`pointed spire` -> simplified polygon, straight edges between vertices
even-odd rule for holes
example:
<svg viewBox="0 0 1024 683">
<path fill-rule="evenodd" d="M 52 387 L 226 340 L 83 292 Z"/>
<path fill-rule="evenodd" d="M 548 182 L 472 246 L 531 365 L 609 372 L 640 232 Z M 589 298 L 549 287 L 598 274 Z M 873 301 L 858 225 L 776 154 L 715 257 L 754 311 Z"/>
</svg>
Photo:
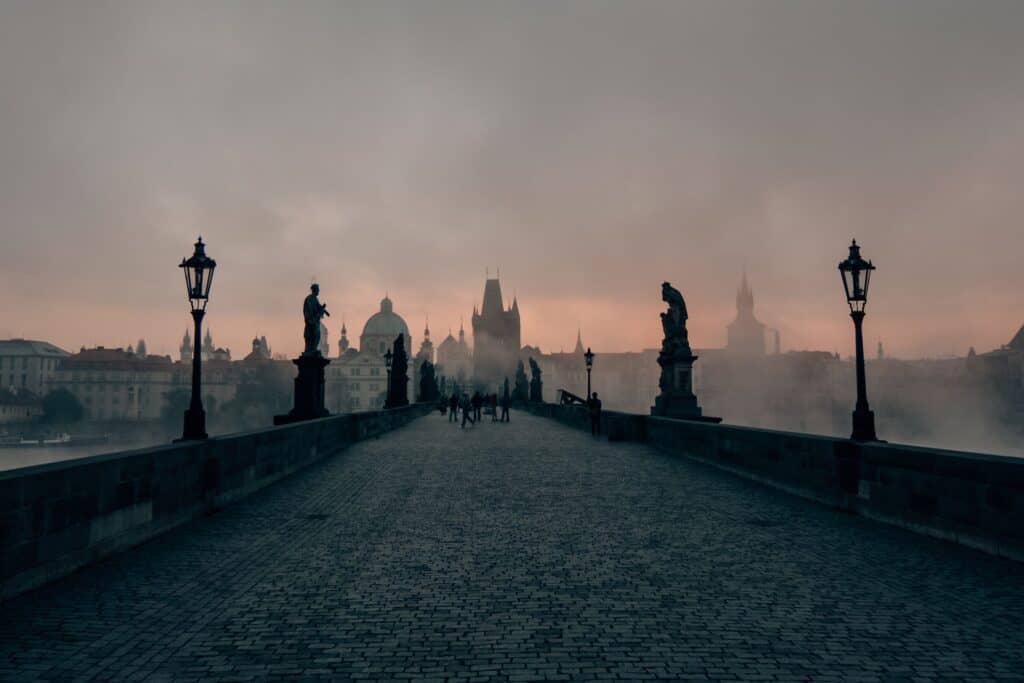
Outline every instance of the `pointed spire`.
<svg viewBox="0 0 1024 683">
<path fill-rule="evenodd" d="M 736 299 L 737 312 L 752 312 L 754 305 L 753 293 L 748 281 L 745 268 L 742 273 L 740 288 L 737 292 Z"/>
<path fill-rule="evenodd" d="M 574 354 L 579 355 L 583 355 L 584 351 L 581 339 L 581 330 L 578 325 L 578 331 L 576 343 L 574 350 Z"/>
</svg>

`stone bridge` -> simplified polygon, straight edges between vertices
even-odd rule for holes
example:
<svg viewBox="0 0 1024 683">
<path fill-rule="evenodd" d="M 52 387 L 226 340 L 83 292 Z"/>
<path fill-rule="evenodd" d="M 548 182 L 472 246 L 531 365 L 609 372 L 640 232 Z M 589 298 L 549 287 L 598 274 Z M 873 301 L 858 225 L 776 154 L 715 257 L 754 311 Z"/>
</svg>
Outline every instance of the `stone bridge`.
<svg viewBox="0 0 1024 683">
<path fill-rule="evenodd" d="M 510 425 L 485 423 L 464 431 L 434 413 L 377 439 L 363 441 L 194 522 L 0 604 L 0 680 L 230 681 L 276 679 L 489 680 L 1020 680 L 1024 672 L 1024 564 L 845 513 L 640 443 L 611 443 L 548 419 L 514 411 Z"/>
</svg>

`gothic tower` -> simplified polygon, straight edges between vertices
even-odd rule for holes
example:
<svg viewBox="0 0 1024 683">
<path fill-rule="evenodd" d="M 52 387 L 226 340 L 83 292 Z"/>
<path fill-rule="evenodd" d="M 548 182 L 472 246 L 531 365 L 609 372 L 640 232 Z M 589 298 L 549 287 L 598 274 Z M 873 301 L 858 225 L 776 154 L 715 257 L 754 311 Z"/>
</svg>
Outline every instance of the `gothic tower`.
<svg viewBox="0 0 1024 683">
<path fill-rule="evenodd" d="M 499 280 L 488 278 L 485 283 L 483 301 L 479 313 L 474 309 L 472 320 L 474 343 L 474 373 L 477 380 L 490 383 L 501 383 L 505 377 L 513 377 L 521 345 L 521 326 L 517 298 L 514 298 L 511 308 L 505 310 Z"/>
<path fill-rule="evenodd" d="M 754 297 L 744 272 L 741 284 L 736 296 L 736 306 L 737 312 L 735 320 L 727 326 L 728 339 L 727 344 L 727 350 L 736 354 L 751 356 L 765 356 L 765 325 L 757 320 L 754 315 Z"/>
</svg>

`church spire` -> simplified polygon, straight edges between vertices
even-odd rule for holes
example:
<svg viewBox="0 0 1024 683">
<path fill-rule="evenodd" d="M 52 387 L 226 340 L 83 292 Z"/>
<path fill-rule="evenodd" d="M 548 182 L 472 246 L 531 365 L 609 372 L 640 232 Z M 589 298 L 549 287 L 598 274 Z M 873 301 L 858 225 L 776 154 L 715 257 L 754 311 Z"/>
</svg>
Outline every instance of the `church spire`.
<svg viewBox="0 0 1024 683">
<path fill-rule="evenodd" d="M 742 275 L 740 287 L 737 293 L 736 300 L 737 313 L 753 313 L 754 301 L 752 290 L 748 282 L 745 270 Z"/>
<path fill-rule="evenodd" d="M 584 349 L 582 344 L 580 327 L 578 325 L 578 331 L 576 343 L 574 350 L 574 354 L 579 355 L 584 355 Z"/>
<path fill-rule="evenodd" d="M 338 344 L 339 348 L 339 357 L 341 357 L 348 349 L 350 345 L 349 341 L 347 337 L 347 328 L 344 316 L 343 317 L 343 322 L 341 330 L 341 333 Z"/>
</svg>

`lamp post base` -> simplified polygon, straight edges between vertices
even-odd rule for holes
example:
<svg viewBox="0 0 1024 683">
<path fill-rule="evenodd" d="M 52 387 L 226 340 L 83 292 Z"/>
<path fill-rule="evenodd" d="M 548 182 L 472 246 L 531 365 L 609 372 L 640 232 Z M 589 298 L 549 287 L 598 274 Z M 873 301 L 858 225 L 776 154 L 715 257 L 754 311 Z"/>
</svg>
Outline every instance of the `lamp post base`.
<svg viewBox="0 0 1024 683">
<path fill-rule="evenodd" d="M 205 428 L 205 411 L 202 409 L 196 409 L 190 408 L 184 412 L 184 419 L 183 434 L 181 438 L 175 441 L 202 440 L 208 438 Z"/>
<path fill-rule="evenodd" d="M 853 412 L 853 431 L 851 437 L 852 440 L 861 441 L 877 441 L 873 411 L 866 409 L 858 409 Z"/>
</svg>

